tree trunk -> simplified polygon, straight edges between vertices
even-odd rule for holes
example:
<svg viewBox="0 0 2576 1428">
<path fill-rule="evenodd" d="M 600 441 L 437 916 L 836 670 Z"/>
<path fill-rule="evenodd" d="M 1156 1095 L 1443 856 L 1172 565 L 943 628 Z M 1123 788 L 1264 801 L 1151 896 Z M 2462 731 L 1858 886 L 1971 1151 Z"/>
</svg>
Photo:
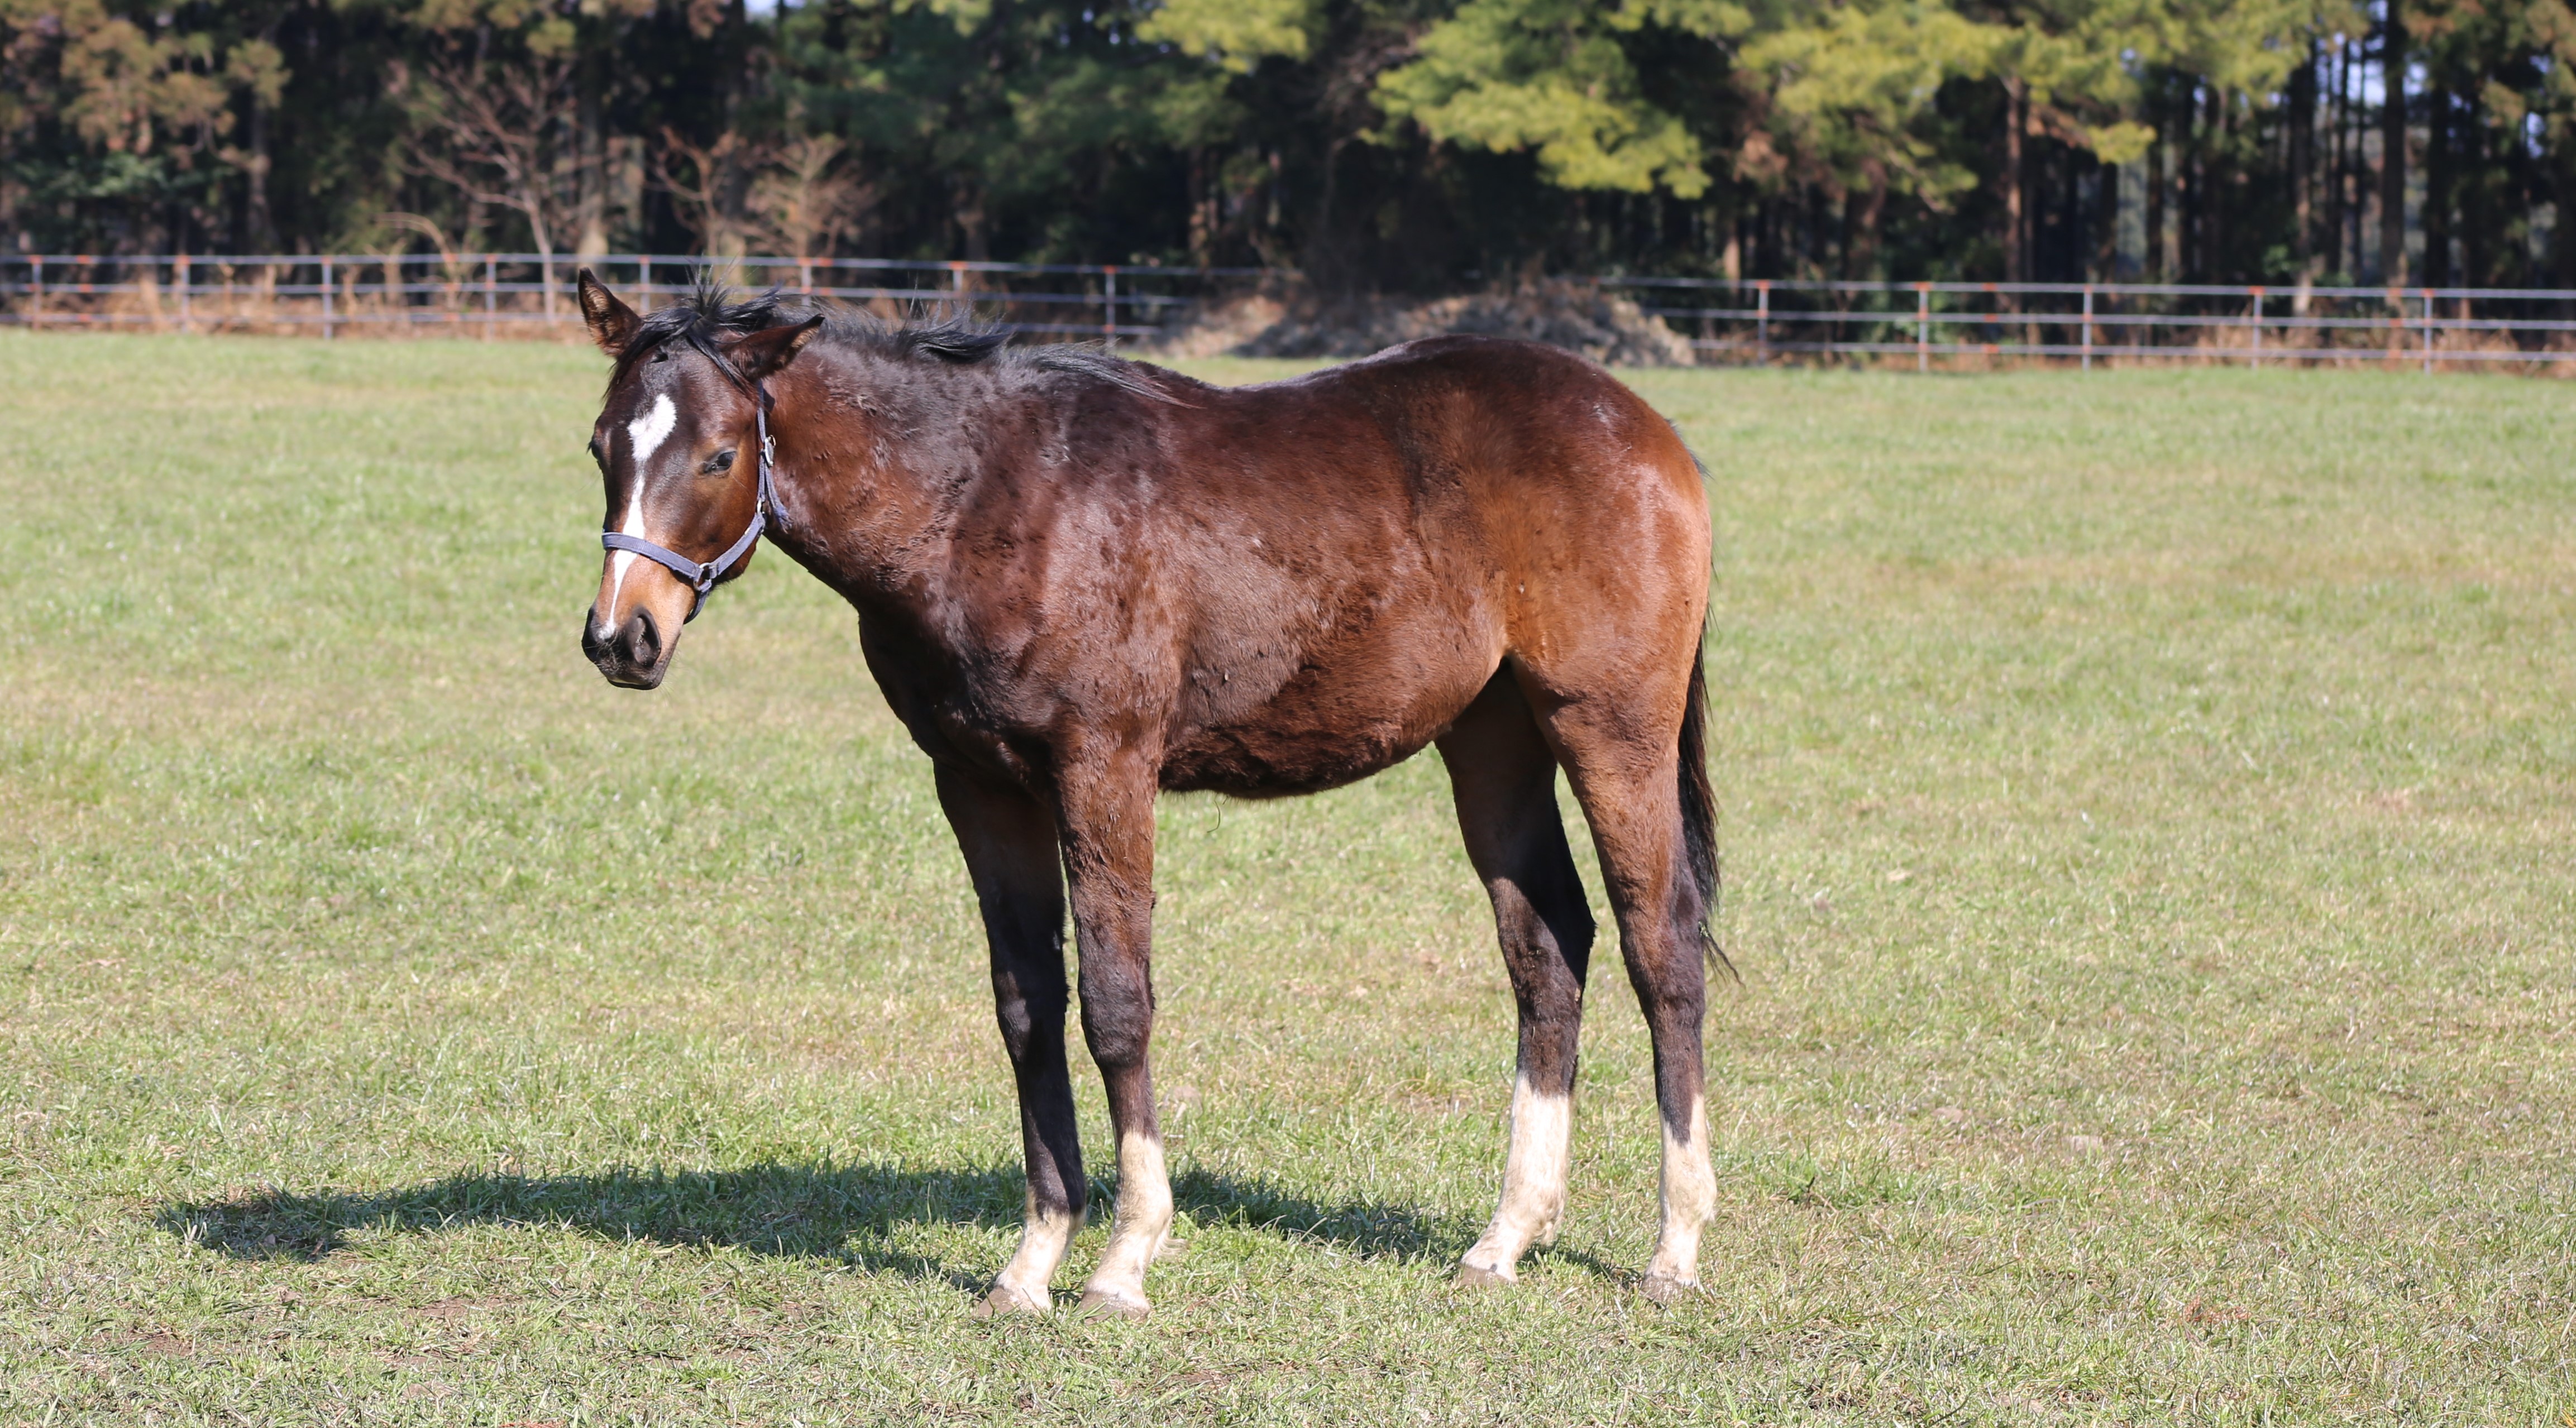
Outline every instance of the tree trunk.
<svg viewBox="0 0 2576 1428">
<path fill-rule="evenodd" d="M 2205 224 L 2202 210 L 2206 195 L 2206 136 L 2201 127 L 2201 106 L 2195 99 L 2185 99 L 2185 145 L 2178 157 L 2178 203 L 2176 280 L 2188 282 L 2203 278 Z"/>
<path fill-rule="evenodd" d="M 2323 258 L 2332 272 L 2349 275 L 2350 269 L 2344 261 L 2346 161 L 2346 114 L 2347 46 L 2339 40 L 2329 63 L 2334 88 L 2328 104 L 2329 150 L 2327 157 L 2325 225 L 2330 235 L 2323 246 Z"/>
<path fill-rule="evenodd" d="M 2381 193 L 2381 231 L 2382 281 L 2390 286 L 2407 283 L 2406 224 L 2406 173 L 2407 117 L 2404 93 L 2406 69 L 2406 42 L 2400 0 L 2385 0 L 2386 13 L 2382 28 L 2383 87 Z"/>
<path fill-rule="evenodd" d="M 2451 127 L 2455 175 L 2450 186 L 2450 202 L 2455 211 L 2450 229 L 2460 238 L 2461 263 L 2451 271 L 2450 282 L 2464 286 L 2494 286 L 2508 280 L 2498 272 L 2500 249 L 2509 246 L 2498 241 L 2506 231 L 2506 215 L 2490 208 L 2482 201 L 2496 195 L 2496 187 L 2472 184 L 2464 190 L 2457 180 L 2459 174 L 2496 174 L 2505 167 L 2488 146 L 2491 127 L 2478 113 L 2481 97 L 2475 88 L 2456 95 Z"/>
<path fill-rule="evenodd" d="M 2350 124 L 2346 142 L 2346 155 L 2350 184 L 2347 208 L 2350 256 L 2349 272 L 2357 282 L 2365 268 L 2366 231 L 2372 195 L 2368 148 L 2369 115 L 2357 92 L 2368 60 L 2363 46 L 2356 40 L 2347 59 L 2347 81 L 2351 89 L 2347 94 L 2346 107 Z"/>
<path fill-rule="evenodd" d="M 2290 92 L 2290 127 L 2287 146 L 2287 165 L 2293 197 L 2293 259 L 2301 278 L 2313 279 L 2315 266 L 2314 222 L 2312 197 L 2315 184 L 2314 144 L 2317 104 L 2317 71 L 2320 59 L 2318 43 L 2311 39 L 2305 64 L 2293 75 Z"/>
<path fill-rule="evenodd" d="M 2559 286 L 2576 288 L 2576 145 L 2563 145 L 2554 157 L 2556 165 L 2556 210 L 2558 217 L 2552 232 Z"/>
<path fill-rule="evenodd" d="M 2026 86 L 2019 77 L 2008 77 L 2004 80 L 2006 121 L 2002 183 L 2005 208 L 2004 260 L 2006 282 L 2024 282 L 2027 274 L 2024 213 L 2024 128 L 2026 121 Z"/>
<path fill-rule="evenodd" d="M 2420 216 L 2425 245 L 2420 279 L 2425 286 L 2449 286 L 2458 279 L 2450 267 L 2451 229 L 2450 216 L 2453 167 L 2451 149 L 2451 95 L 2439 84 L 2430 84 L 2422 97 L 2427 133 L 2427 146 L 2424 158 L 2425 196 Z"/>
<path fill-rule="evenodd" d="M 2166 278 L 2167 169 L 2169 162 L 2169 146 L 2162 117 L 2159 113 L 2155 127 L 2155 135 L 2146 153 L 2145 198 L 2145 231 L 2143 237 L 2142 267 L 2149 282 L 2163 282 Z"/>
<path fill-rule="evenodd" d="M 1190 203 L 1188 217 L 1188 240 L 1192 263 L 1196 266 L 1204 267 L 1213 265 L 1213 244 L 1217 218 L 1215 197 L 1208 173 L 1207 152 L 1204 146 L 1193 146 L 1188 152 L 1187 169 Z"/>
<path fill-rule="evenodd" d="M 2229 182 L 2229 174 L 2235 163 L 2233 144 L 2233 105 L 2225 88 L 2212 84 L 2208 91 L 2208 164 L 2204 184 L 2204 238 L 2200 271 L 2210 280 L 2225 281 L 2234 276 L 2228 246 L 2230 207 L 2228 201 L 2237 187 Z"/>
<path fill-rule="evenodd" d="M 277 235 L 270 201 L 269 182 L 272 165 L 270 153 L 270 127 L 268 107 L 255 95 L 251 96 L 247 159 L 245 166 L 245 235 L 248 251 L 256 253 L 275 252 L 277 247 Z"/>
<path fill-rule="evenodd" d="M 576 134 L 573 159 L 575 166 L 575 253 L 582 258 L 597 258 L 607 253 L 608 161 L 602 98 L 585 73 L 576 113 Z"/>
<path fill-rule="evenodd" d="M 1844 267 L 1844 277 L 1853 281 L 1876 278 L 1888 185 L 1883 165 L 1873 160 L 1864 164 L 1864 184 L 1851 195 Z"/>
<path fill-rule="evenodd" d="M 2095 281 L 2118 280 L 2118 253 L 2122 179 L 2121 167 L 2102 163 L 2096 155 L 2088 161 L 2096 180 L 2096 204 L 2094 253 L 2086 278 Z"/>
<path fill-rule="evenodd" d="M 541 263 L 540 280 L 544 318 L 550 328 L 556 320 L 556 289 L 553 259 L 555 252 L 552 226 L 544 219 L 542 202 L 530 201 L 523 206 Z"/>
<path fill-rule="evenodd" d="M 955 215 L 967 259 L 971 261 L 988 261 L 990 256 L 990 227 L 981 186 L 970 181 L 960 180 Z"/>
<path fill-rule="evenodd" d="M 2086 202 L 2087 180 L 2104 172 L 2089 152 L 2069 148 L 2064 155 L 2064 181 L 2061 209 L 2065 270 L 2062 276 L 2069 281 L 2087 281 L 2094 275 L 2097 238 L 2101 225 L 2094 219 L 2100 190 L 2111 185 L 2095 183 L 2097 203 L 2089 207 Z"/>
</svg>

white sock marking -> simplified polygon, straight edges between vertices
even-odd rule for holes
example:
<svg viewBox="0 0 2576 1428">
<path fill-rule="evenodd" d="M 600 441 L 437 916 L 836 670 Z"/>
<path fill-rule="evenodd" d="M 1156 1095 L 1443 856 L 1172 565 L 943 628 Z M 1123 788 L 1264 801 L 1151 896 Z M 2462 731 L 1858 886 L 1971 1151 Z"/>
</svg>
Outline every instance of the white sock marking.
<svg viewBox="0 0 2576 1428">
<path fill-rule="evenodd" d="M 1130 1132 L 1119 1139 L 1120 1181 L 1112 1239 L 1100 1265 L 1086 1287 L 1086 1293 L 1095 1293 L 1139 1308 L 1146 1304 L 1142 1276 L 1167 1239 L 1174 1212 L 1161 1137 Z"/>
<path fill-rule="evenodd" d="M 1713 1215 L 1715 1194 L 1704 1099 L 1695 1098 L 1690 1110 L 1688 1134 L 1677 1138 L 1667 1124 L 1663 1134 L 1662 1181 L 1662 1223 L 1657 1250 L 1647 1274 L 1687 1285 L 1697 1285 L 1700 1240 L 1705 1225 Z"/>
<path fill-rule="evenodd" d="M 1501 1198 L 1490 1227 L 1463 1259 L 1464 1264 L 1511 1279 L 1518 1259 L 1534 1241 L 1552 1240 L 1564 1207 L 1570 1156 L 1571 1106 L 1568 1096 L 1540 1093 L 1530 1085 L 1525 1072 L 1516 1076 L 1511 1111 L 1511 1130 Z"/>
<path fill-rule="evenodd" d="M 1078 1213 L 1041 1209 L 1032 1193 L 1025 1203 L 1023 1236 L 1013 1258 L 997 1278 L 996 1289 L 1005 1291 L 1023 1307 L 1044 1314 L 1050 1307 L 1049 1284 L 1082 1220 Z"/>
</svg>

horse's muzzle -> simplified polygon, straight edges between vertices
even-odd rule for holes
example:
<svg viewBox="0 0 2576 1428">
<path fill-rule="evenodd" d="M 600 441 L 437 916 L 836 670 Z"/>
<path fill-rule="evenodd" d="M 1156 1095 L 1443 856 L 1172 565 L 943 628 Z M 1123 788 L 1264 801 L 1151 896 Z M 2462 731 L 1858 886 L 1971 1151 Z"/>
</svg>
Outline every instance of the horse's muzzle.
<svg viewBox="0 0 2576 1428">
<path fill-rule="evenodd" d="M 666 650 L 657 622 L 649 610 L 638 608 L 618 630 L 603 640 L 590 615 L 585 614 L 581 638 L 582 651 L 609 682 L 620 687 L 647 690 L 657 688 L 666 669 Z"/>
</svg>

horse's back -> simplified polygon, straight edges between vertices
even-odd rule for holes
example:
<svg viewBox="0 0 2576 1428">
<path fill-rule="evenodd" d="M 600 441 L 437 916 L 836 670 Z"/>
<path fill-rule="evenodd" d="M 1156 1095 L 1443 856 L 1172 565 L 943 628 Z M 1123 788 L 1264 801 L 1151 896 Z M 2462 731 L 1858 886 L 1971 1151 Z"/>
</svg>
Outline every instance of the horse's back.
<svg viewBox="0 0 2576 1428">
<path fill-rule="evenodd" d="M 1289 439 L 1228 441 L 1233 450 L 1260 453 L 1263 498 L 1307 490 L 1337 504 L 1402 499 L 1408 507 L 1442 507 L 1506 538 L 1528 533 L 1530 515 L 1564 508 L 1559 534 L 1602 533 L 1625 521 L 1646 520 L 1668 538 L 1672 514 L 1707 522 L 1697 467 L 1672 426 L 1608 371 L 1572 352 L 1532 341 L 1477 335 L 1450 335 L 1409 342 L 1361 360 L 1295 378 L 1222 392 L 1221 403 L 1234 411 L 1210 424 L 1236 438 L 1256 431 Z"/>
<path fill-rule="evenodd" d="M 1672 425 L 1609 372 L 1572 352 L 1534 342 L 1461 334 L 1407 343 L 1370 358 L 1273 386 L 1276 409 L 1302 410 L 1297 426 L 1336 432 L 1335 440 L 1292 445 L 1269 473 L 1315 493 L 1306 505 L 1367 513 L 1380 528 L 1401 520 L 1410 555 L 1458 601 L 1491 607 L 1505 628 L 1500 641 L 1516 650 L 1606 633 L 1603 627 L 1663 629 L 1684 616 L 1694 628 L 1704 607 L 1710 548 L 1709 514 L 1700 468 Z"/>
</svg>

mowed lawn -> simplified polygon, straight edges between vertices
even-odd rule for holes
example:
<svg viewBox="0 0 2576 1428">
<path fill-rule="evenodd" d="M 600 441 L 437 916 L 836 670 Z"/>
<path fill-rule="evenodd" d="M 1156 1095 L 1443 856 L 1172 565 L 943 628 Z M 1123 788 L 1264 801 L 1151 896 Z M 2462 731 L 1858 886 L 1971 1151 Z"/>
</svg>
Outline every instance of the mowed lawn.
<svg viewBox="0 0 2576 1428">
<path fill-rule="evenodd" d="M 772 553 L 692 625 L 661 692 L 611 690 L 575 649 L 598 569 L 599 485 L 583 452 L 604 364 L 584 347 L 3 336 L 0 366 L 0 1421 L 144 1423 L 1432 1422 L 2528 1424 L 2576 1423 L 2576 385 L 2370 373 L 1628 374 L 1708 458 L 1719 545 L 1709 655 L 1733 960 L 1708 1021 L 1718 1203 L 1699 1301 L 1662 1309 L 1632 1291 L 1654 1234 L 1656 1133 L 1642 1024 L 1606 939 L 1587 1034 L 1566 1234 L 1503 1293 L 1448 1287 L 1499 1185 L 1512 1005 L 1433 755 L 1329 797 L 1265 805 L 1174 797 L 1161 806 L 1157 1068 L 1189 1254 L 1154 1271 L 1150 1321 L 974 1322 L 968 1308 L 1017 1235 L 1017 1132 L 971 900 L 929 778 L 863 671 L 850 612 Z M 1096 1197 L 1059 1304 L 1101 1251 L 1111 1165 L 1096 1075 L 1077 1063 Z M 1228 382 L 1289 370 L 1209 363 Z"/>
</svg>

